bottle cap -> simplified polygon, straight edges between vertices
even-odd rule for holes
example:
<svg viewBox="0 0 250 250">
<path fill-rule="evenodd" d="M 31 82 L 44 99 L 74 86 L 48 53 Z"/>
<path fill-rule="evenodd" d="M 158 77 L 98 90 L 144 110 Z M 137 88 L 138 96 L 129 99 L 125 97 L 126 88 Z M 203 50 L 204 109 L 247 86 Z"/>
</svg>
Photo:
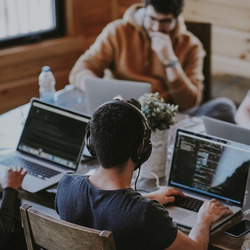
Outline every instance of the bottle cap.
<svg viewBox="0 0 250 250">
<path fill-rule="evenodd" d="M 42 69 L 43 72 L 49 72 L 51 70 L 49 66 L 43 66 Z"/>
</svg>

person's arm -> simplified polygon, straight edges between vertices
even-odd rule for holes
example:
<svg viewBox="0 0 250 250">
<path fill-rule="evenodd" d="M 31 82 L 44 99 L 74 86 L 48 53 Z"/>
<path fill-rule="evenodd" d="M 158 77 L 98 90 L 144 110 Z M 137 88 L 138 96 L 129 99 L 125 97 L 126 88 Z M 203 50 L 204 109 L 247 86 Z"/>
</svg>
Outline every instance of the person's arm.
<svg viewBox="0 0 250 250">
<path fill-rule="evenodd" d="M 224 215 L 233 213 L 228 207 L 222 205 L 218 200 L 213 199 L 204 203 L 201 207 L 198 213 L 198 218 L 194 226 L 191 230 L 188 236 L 179 230 L 175 239 L 171 245 L 168 249 L 170 250 L 175 249 L 182 250 L 200 250 L 207 249 L 209 243 L 210 231 L 211 224 L 216 221 Z M 169 203 L 174 202 L 174 196 L 179 195 L 185 197 L 185 196 L 182 192 L 175 188 L 163 188 L 156 191 L 144 195 L 150 199 L 156 200 L 162 204 L 166 204 Z"/>
<path fill-rule="evenodd" d="M 69 77 L 69 82 L 74 85 L 79 89 L 84 91 L 84 79 L 88 77 L 98 77 L 102 78 L 104 75 L 104 70 L 109 67 L 113 60 L 114 56 L 114 52 L 113 47 L 115 28 L 112 23 L 105 27 L 96 40 L 84 54 L 80 56 L 80 57 L 76 62 L 71 71 Z"/>
<path fill-rule="evenodd" d="M 246 96 L 240 105 L 236 112 L 235 117 L 235 122 L 239 125 L 246 128 L 250 129 L 250 90 L 249 90 Z"/>
<path fill-rule="evenodd" d="M 80 57 L 73 68 L 70 74 L 69 78 L 70 84 L 75 85 L 75 87 L 82 91 L 84 91 L 84 80 L 89 77 L 98 77 L 94 72 L 88 69 L 84 69 L 84 66 L 81 66 L 82 62 L 82 61 L 81 57 Z M 83 68 L 82 70 L 79 68 Z M 83 54 L 82 56 L 84 56 Z"/>
<path fill-rule="evenodd" d="M 11 233 L 13 227 L 15 215 L 16 213 L 16 205 L 18 194 L 17 190 L 10 188 L 5 188 L 3 191 L 2 206 L 1 204 L 0 215 L 0 247 L 2 247 L 7 243 Z"/>
<path fill-rule="evenodd" d="M 168 249 L 188 250 L 189 249 L 193 250 L 197 249 L 198 250 L 207 249 L 209 241 L 210 231 L 211 224 L 217 220 L 224 215 L 232 213 L 230 209 L 214 199 L 204 203 L 200 209 L 198 214 L 198 218 L 194 226 L 190 232 L 189 237 L 180 231 L 178 231 L 176 239 L 173 243 Z M 162 188 L 158 190 L 145 195 L 148 199 L 156 200 L 162 204 L 173 203 L 175 198 L 174 196 L 179 195 L 185 198 L 185 195 L 179 190 L 175 188 Z"/>
<path fill-rule="evenodd" d="M 0 210 L 0 247 L 4 246 L 8 240 L 10 236 L 13 226 L 14 220 L 19 208 L 17 205 L 18 197 L 18 191 L 17 191 L 21 186 L 23 179 L 26 174 L 26 170 L 25 172 L 21 167 L 19 170 L 15 170 L 11 169 L 8 170 L 5 177 L 2 181 L 1 183 L 3 190 L 3 195 L 2 202 Z"/>
<path fill-rule="evenodd" d="M 145 198 L 146 197 L 152 200 L 155 200 L 164 205 L 168 203 L 173 203 L 175 199 L 174 195 L 175 197 L 176 195 L 184 197 L 186 196 L 179 190 L 175 188 L 171 188 L 163 187 L 158 190 L 151 192 L 147 194 L 145 194 Z"/>
<path fill-rule="evenodd" d="M 176 104 L 178 104 L 181 111 L 185 110 L 199 104 L 202 98 L 202 82 L 203 78 L 202 73 L 203 64 L 204 52 L 201 46 L 197 45 L 193 45 L 189 48 L 189 52 L 184 56 L 186 56 L 185 61 L 185 72 L 184 70 L 179 62 L 178 58 L 175 53 L 173 48 L 171 39 L 168 35 L 158 32 L 156 32 L 152 39 L 152 48 L 155 52 L 165 68 L 167 80 L 166 83 L 168 87 L 170 93 L 172 97 Z"/>
<path fill-rule="evenodd" d="M 210 230 L 211 224 L 219 219 L 224 215 L 233 213 L 228 207 L 223 205 L 217 200 L 213 199 L 213 200 L 205 202 L 200 209 L 198 213 L 198 218 L 194 226 L 191 230 L 188 236 L 183 233 L 179 230 L 175 240 L 168 249 L 170 250 L 174 249 L 183 250 L 204 250 L 208 248 L 210 234 Z"/>
</svg>

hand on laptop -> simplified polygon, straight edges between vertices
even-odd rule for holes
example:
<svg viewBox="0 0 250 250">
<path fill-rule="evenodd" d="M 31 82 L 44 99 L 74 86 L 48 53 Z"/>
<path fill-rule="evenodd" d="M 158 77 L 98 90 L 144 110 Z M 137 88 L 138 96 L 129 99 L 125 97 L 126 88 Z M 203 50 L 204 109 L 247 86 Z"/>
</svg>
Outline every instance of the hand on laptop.
<svg viewBox="0 0 250 250">
<path fill-rule="evenodd" d="M 175 197 L 173 196 L 178 196 L 186 197 L 183 192 L 175 188 L 171 188 L 163 187 L 156 191 L 152 192 L 149 193 L 145 195 L 145 196 L 149 198 L 149 199 L 156 200 L 160 203 L 164 205 L 169 203 L 173 203 L 175 201 Z"/>
<path fill-rule="evenodd" d="M 198 218 L 202 220 L 205 220 L 207 223 L 210 222 L 210 225 L 214 222 L 220 219 L 222 216 L 232 214 L 232 211 L 228 208 L 230 207 L 225 206 L 215 199 L 212 199 L 212 200 L 204 202 L 200 209 L 198 213 Z"/>
<path fill-rule="evenodd" d="M 25 171 L 22 167 L 17 169 L 15 168 L 9 168 L 6 172 L 5 176 L 1 182 L 2 186 L 3 189 L 8 187 L 12 188 L 16 190 L 20 188 L 22 184 L 23 180 L 23 179 L 27 173 L 26 169 Z"/>
</svg>

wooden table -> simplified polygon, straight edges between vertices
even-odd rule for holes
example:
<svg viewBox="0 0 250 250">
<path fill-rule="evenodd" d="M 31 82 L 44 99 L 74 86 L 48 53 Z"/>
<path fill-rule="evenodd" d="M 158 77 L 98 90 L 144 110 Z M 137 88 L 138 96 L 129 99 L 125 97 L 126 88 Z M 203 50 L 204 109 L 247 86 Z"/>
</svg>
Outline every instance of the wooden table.
<svg viewBox="0 0 250 250">
<path fill-rule="evenodd" d="M 0 157 L 15 150 L 19 136 L 22 130 L 25 119 L 29 109 L 30 104 L 26 104 L 4 114 L 0 116 Z M 244 217 L 250 219 L 250 199 L 248 199 L 243 209 L 243 213 L 233 219 L 218 230 L 211 234 L 211 242 L 210 249 L 245 249 L 250 248 L 250 233 L 240 238 L 233 238 L 224 234 L 224 230 Z M 28 203 L 37 209 L 51 215 L 58 217 L 58 215 L 54 209 L 54 201 L 56 190 L 56 186 L 49 189 L 32 194 L 22 190 L 19 190 L 20 197 L 22 198 L 22 203 Z M 86 111 L 86 105 L 84 101 L 84 94 L 67 86 L 66 89 L 58 92 L 58 97 L 56 105 L 58 105 L 85 113 Z M 176 118 L 177 123 L 171 127 L 168 151 L 168 161 L 167 168 L 169 165 L 171 156 L 173 149 L 174 136 L 177 128 L 183 128 L 198 132 L 204 133 L 204 128 L 200 118 L 191 118 L 180 113 Z M 157 189 L 157 181 L 154 179 L 148 179 L 140 177 L 137 183 L 137 190 L 142 193 Z M 93 172 L 97 168 L 98 164 L 96 160 L 89 161 L 89 159 L 83 157 L 80 165 L 78 168 L 77 173 L 82 174 L 87 174 Z M 158 185 L 162 186 L 166 185 L 167 176 L 160 179 Z M 189 230 L 182 228 L 180 228 L 183 232 L 188 234 Z M 250 180 L 248 183 L 248 190 L 250 190 Z M 134 178 L 135 180 L 137 172 L 134 172 Z M 133 181 L 132 186 L 135 185 Z"/>
</svg>

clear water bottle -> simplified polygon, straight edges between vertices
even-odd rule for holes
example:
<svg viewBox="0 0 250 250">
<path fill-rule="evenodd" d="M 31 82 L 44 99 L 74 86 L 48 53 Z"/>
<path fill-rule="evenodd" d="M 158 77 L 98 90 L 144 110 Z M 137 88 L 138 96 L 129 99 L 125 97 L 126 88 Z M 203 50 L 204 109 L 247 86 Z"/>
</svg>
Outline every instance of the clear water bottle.
<svg viewBox="0 0 250 250">
<path fill-rule="evenodd" d="M 39 89 L 40 97 L 43 101 L 47 102 L 51 102 L 51 103 L 55 102 L 55 78 L 49 66 L 43 66 L 41 72 L 39 76 Z"/>
</svg>

